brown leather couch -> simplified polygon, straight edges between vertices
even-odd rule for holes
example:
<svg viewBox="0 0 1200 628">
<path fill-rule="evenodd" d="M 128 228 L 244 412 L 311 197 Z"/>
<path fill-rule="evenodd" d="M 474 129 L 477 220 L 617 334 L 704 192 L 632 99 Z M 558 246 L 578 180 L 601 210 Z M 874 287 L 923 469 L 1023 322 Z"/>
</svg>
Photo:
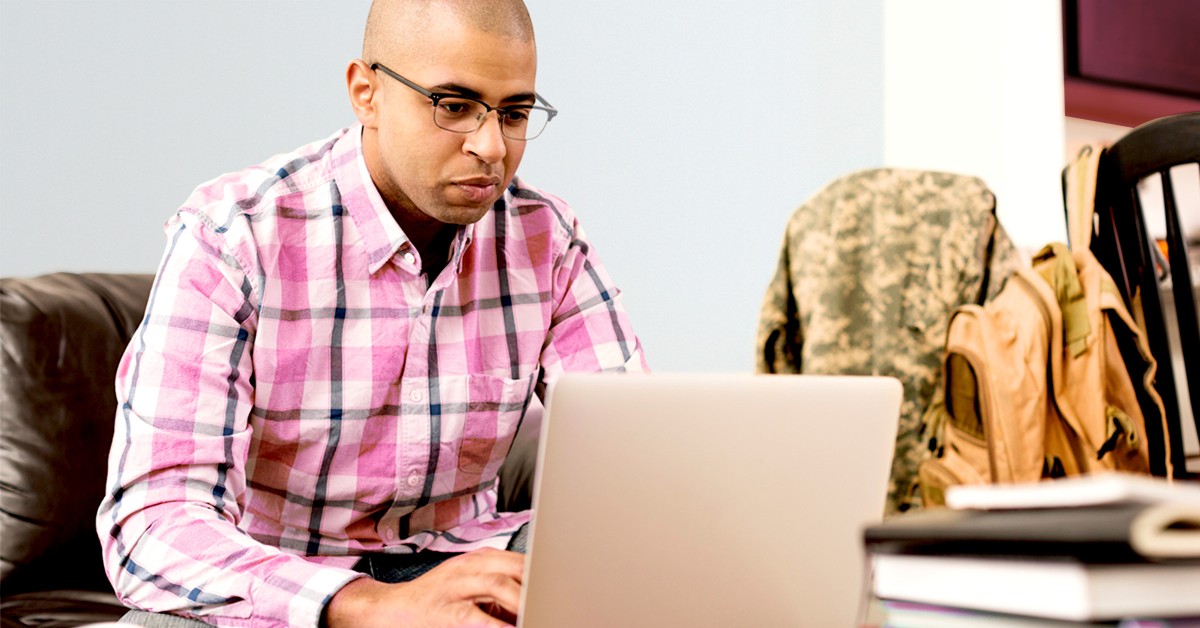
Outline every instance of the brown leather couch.
<svg viewBox="0 0 1200 628">
<path fill-rule="evenodd" d="M 119 359 L 143 315 L 154 276 L 142 274 L 58 273 L 34 278 L 0 278 L 0 627 L 58 628 L 118 619 L 125 611 L 104 576 L 93 518 L 105 490 L 106 462 L 113 431 L 116 403 L 113 381 Z M 515 510 L 529 507 L 540 410 L 535 404 L 501 473 L 501 509 Z"/>
</svg>

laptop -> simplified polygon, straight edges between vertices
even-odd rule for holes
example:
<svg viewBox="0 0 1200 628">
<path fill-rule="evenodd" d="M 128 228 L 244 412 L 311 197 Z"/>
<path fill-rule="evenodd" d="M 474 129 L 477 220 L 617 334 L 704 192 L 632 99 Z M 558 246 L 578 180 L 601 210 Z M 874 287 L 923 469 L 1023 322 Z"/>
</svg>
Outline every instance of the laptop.
<svg viewBox="0 0 1200 628">
<path fill-rule="evenodd" d="M 528 628 L 720 626 L 853 626 L 862 617 L 865 591 L 862 528 L 882 519 L 903 389 L 896 379 L 879 377 L 689 374 L 594 374 L 563 376 L 550 390 L 540 439 L 529 550 L 526 561 L 519 627 Z"/>
</svg>

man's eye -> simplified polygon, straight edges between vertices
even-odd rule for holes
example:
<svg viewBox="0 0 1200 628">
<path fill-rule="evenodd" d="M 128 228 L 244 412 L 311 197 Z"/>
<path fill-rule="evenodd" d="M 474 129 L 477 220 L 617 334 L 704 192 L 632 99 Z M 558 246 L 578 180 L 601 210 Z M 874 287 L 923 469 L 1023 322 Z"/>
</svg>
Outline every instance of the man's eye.
<svg viewBox="0 0 1200 628">
<path fill-rule="evenodd" d="M 506 110 L 504 117 L 506 123 L 513 124 L 524 124 L 528 121 L 529 115 L 529 111 L 522 109 Z"/>
<path fill-rule="evenodd" d="M 452 116 L 464 117 L 471 112 L 472 108 L 470 103 L 459 101 L 447 101 L 443 100 L 438 105 L 440 110 L 445 114 Z"/>
</svg>

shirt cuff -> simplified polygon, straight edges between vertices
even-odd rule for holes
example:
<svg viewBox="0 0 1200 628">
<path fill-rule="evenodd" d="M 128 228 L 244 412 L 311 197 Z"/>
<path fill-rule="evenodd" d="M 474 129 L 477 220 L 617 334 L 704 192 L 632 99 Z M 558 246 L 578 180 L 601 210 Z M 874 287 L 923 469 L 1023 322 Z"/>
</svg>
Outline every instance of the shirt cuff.
<svg viewBox="0 0 1200 628">
<path fill-rule="evenodd" d="M 264 585 L 267 589 L 262 597 L 256 596 L 253 613 L 266 621 L 254 621 L 253 626 L 268 625 L 268 618 L 281 618 L 282 624 L 291 627 L 304 627 L 315 628 L 323 625 L 324 613 L 332 597 L 348 583 L 366 575 L 352 570 L 325 566 L 299 561 L 303 564 L 289 565 L 275 575 L 268 578 Z"/>
</svg>

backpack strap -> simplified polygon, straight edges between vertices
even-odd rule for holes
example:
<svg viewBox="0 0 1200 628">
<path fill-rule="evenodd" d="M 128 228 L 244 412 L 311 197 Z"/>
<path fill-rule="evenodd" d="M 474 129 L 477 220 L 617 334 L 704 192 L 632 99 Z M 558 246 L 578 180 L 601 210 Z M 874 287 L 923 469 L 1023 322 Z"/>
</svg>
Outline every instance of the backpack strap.
<svg viewBox="0 0 1200 628">
<path fill-rule="evenodd" d="M 1107 144 L 1089 144 L 1083 146 L 1075 159 L 1069 162 L 1063 171 L 1062 180 L 1069 242 L 1071 250 L 1088 250 L 1095 229 L 1093 221 L 1096 189 L 1100 159 L 1107 149 Z"/>
<path fill-rule="evenodd" d="M 1061 313 L 1063 329 L 1063 343 L 1071 352 L 1072 356 L 1077 357 L 1086 350 L 1088 337 L 1091 332 L 1087 302 L 1074 258 L 1067 246 L 1061 243 L 1053 243 L 1044 247 L 1033 258 L 1034 269 L 1045 279 L 1055 293 Z"/>
</svg>

